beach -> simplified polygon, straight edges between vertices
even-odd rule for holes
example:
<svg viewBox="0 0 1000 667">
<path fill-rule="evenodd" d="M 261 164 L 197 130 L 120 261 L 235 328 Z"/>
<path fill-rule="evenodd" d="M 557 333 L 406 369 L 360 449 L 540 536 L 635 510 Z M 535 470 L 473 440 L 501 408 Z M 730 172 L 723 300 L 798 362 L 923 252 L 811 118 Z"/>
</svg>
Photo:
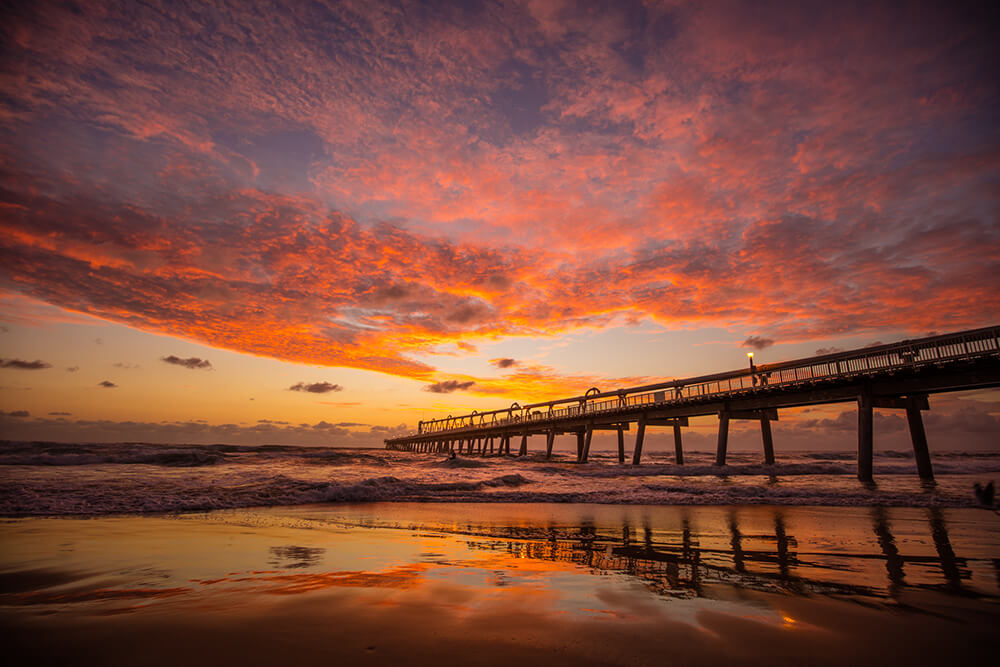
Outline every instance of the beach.
<svg viewBox="0 0 1000 667">
<path fill-rule="evenodd" d="M 6 518 L 0 524 L 0 615 L 12 664 L 274 664 L 294 660 L 334 660 L 342 664 L 768 664 L 793 660 L 800 664 L 945 664 L 992 657 L 1000 646 L 1000 516 L 981 509 L 737 506 L 683 507 L 521 503 L 430 503 L 314 504 L 176 514 Z"/>
</svg>

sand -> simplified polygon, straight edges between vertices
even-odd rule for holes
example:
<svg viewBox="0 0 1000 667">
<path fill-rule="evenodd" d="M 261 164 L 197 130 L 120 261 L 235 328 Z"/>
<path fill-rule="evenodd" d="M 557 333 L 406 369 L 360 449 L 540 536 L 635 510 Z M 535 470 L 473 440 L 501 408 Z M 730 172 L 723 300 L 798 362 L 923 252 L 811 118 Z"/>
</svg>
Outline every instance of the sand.
<svg viewBox="0 0 1000 667">
<path fill-rule="evenodd" d="M 844 508 L 707 507 L 692 508 L 556 505 L 369 504 L 295 507 L 166 516 L 3 520 L 0 524 L 0 625 L 11 664 L 266 665 L 321 661 L 328 664 L 594 665 L 949 664 L 995 657 L 1000 646 L 1000 517 L 987 511 Z"/>
</svg>

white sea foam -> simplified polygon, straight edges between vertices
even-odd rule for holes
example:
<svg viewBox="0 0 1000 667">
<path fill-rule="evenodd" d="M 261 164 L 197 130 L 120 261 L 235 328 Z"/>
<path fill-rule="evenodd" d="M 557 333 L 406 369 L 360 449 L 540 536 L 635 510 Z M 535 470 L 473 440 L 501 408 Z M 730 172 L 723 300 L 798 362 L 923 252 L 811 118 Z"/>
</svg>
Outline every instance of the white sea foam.
<svg viewBox="0 0 1000 667">
<path fill-rule="evenodd" d="M 83 445 L 40 443 L 0 443 L 0 515 L 88 515 L 192 511 L 212 509 L 316 503 L 396 501 L 488 502 L 575 502 L 637 504 L 748 504 L 932 506 L 974 506 L 973 482 L 1000 481 L 1000 452 L 949 452 L 934 456 L 936 485 L 921 484 L 909 453 L 880 453 L 875 462 L 876 486 L 858 483 L 851 455 L 838 452 L 779 452 L 777 466 L 762 465 L 759 453 L 734 452 L 728 466 L 714 467 L 712 452 L 690 452 L 687 465 L 675 466 L 670 455 L 652 451 L 649 463 L 638 466 L 618 464 L 616 453 L 595 452 L 592 463 L 578 465 L 564 453 L 547 462 L 540 454 L 519 459 L 510 457 L 447 457 L 372 450 L 270 446 L 161 446 L 145 444 Z"/>
</svg>

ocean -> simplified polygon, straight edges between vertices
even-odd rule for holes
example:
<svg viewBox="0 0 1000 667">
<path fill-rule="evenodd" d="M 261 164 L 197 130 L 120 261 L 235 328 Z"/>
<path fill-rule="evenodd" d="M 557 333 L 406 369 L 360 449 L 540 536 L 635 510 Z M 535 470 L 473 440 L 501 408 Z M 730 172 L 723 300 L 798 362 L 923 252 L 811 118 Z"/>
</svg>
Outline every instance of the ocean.
<svg viewBox="0 0 1000 667">
<path fill-rule="evenodd" d="M 686 465 L 674 465 L 670 453 L 650 452 L 641 466 L 619 464 L 615 452 L 593 452 L 590 463 L 578 465 L 568 453 L 555 453 L 551 461 L 536 452 L 525 457 L 459 457 L 380 450 L 283 446 L 109 444 L 0 442 L 0 516 L 93 516 L 181 512 L 326 503 L 414 502 L 579 503 L 642 505 L 742 505 L 861 506 L 961 508 L 977 506 L 973 484 L 1000 481 L 1000 452 L 934 452 L 935 483 L 920 481 L 911 452 L 884 451 L 876 453 L 874 485 L 858 482 L 853 452 L 778 452 L 778 463 L 765 467 L 758 452 L 730 452 L 727 466 L 714 467 L 712 452 L 686 452 Z"/>
</svg>

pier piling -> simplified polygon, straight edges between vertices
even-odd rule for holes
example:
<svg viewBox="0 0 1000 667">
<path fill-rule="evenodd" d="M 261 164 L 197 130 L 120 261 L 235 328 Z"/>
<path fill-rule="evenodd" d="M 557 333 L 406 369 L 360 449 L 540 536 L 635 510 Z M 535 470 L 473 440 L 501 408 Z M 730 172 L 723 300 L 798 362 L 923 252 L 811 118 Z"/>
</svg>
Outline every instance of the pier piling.
<svg viewBox="0 0 1000 667">
<path fill-rule="evenodd" d="M 873 482 L 873 457 L 874 453 L 873 430 L 873 401 L 870 391 L 863 391 L 858 398 L 858 468 L 857 473 L 858 479 L 864 482 Z"/>
<path fill-rule="evenodd" d="M 715 462 L 715 466 L 723 466 L 726 462 L 728 439 L 729 421 L 730 417 L 728 411 L 723 410 L 719 412 L 719 425 L 717 447 L 717 454 Z"/>
<path fill-rule="evenodd" d="M 907 399 L 906 412 L 916 464 L 920 478 L 929 481 L 934 479 L 932 467 L 925 430 L 923 425 L 919 398 L 910 395 Z"/>
<path fill-rule="evenodd" d="M 672 423 L 675 448 L 675 462 L 679 465 L 683 465 L 684 461 L 682 443 L 681 426 L 679 420 L 674 420 L 673 425 Z"/>
<path fill-rule="evenodd" d="M 760 421 L 765 463 L 767 465 L 773 465 L 775 462 L 773 444 L 772 433 L 770 419 L 766 414 L 761 414 Z"/>
<path fill-rule="evenodd" d="M 637 423 L 637 429 L 635 445 L 633 453 L 632 465 L 637 465 L 640 463 L 646 426 L 646 418 L 645 413 L 639 416 Z"/>
</svg>

